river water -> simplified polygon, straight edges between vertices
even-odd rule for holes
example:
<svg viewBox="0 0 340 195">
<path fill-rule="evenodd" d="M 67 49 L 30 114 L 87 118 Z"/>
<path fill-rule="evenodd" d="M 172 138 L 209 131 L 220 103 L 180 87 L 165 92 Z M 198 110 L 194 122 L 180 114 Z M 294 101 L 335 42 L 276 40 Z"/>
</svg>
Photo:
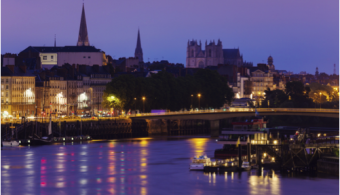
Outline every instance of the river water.
<svg viewBox="0 0 340 195">
<path fill-rule="evenodd" d="M 130 194 L 153 194 L 157 195 L 170 194 L 191 194 L 195 195 L 218 194 L 257 194 L 261 195 L 272 194 L 300 194 L 339 194 L 339 178 L 328 176 L 284 176 L 277 172 L 266 170 L 259 172 L 255 170 L 248 172 L 230 172 L 223 174 L 209 174 L 198 171 L 188 171 L 192 156 L 205 154 L 213 158 L 214 150 L 222 147 L 212 139 L 205 137 L 198 138 L 190 137 L 156 137 L 154 138 L 141 138 L 121 140 L 112 140 L 105 142 L 95 140 L 85 144 L 64 144 L 32 147 L 3 148 L 1 152 L 1 195 L 7 195 L 44 194 L 42 195 L 65 194 L 77 195 Z"/>
</svg>

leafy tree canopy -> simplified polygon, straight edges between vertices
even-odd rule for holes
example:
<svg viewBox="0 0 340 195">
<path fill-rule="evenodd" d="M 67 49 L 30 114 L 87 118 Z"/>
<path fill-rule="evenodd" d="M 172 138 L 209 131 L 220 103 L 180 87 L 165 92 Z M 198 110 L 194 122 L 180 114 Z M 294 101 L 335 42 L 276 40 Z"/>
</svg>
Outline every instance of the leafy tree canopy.
<svg viewBox="0 0 340 195">
<path fill-rule="evenodd" d="M 227 84 L 226 80 L 215 71 L 202 69 L 197 71 L 193 77 L 189 75 L 184 77 L 175 78 L 172 74 L 162 71 L 147 78 L 136 78 L 130 75 L 122 75 L 113 79 L 110 83 L 107 84 L 103 97 L 103 106 L 108 108 L 113 107 L 124 110 L 133 109 L 131 110 L 138 109 L 142 111 L 144 106 L 146 113 L 152 109 L 167 109 L 175 111 L 182 109 L 188 109 L 199 106 L 203 108 L 220 108 L 226 103 L 230 104 L 234 95 L 232 90 Z M 198 94 L 202 94 L 199 99 Z"/>
</svg>

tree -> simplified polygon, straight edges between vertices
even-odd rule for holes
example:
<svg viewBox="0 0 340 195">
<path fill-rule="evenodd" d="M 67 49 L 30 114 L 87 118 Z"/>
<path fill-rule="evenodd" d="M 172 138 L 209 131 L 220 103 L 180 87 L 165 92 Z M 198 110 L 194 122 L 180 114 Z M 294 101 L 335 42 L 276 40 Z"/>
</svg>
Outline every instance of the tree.
<svg viewBox="0 0 340 195">
<path fill-rule="evenodd" d="M 280 90 L 275 90 L 271 91 L 269 87 L 266 91 L 265 89 L 265 99 L 262 103 L 262 105 L 267 105 L 263 107 L 269 106 L 267 107 L 278 107 L 284 102 L 288 100 L 288 95 L 286 95 L 284 91 Z M 268 105 L 268 100 L 270 104 Z"/>
<path fill-rule="evenodd" d="M 309 93 L 310 89 L 309 87 L 305 87 L 303 83 L 300 81 L 293 81 L 286 83 L 286 95 L 288 95 L 293 102 L 294 107 L 298 108 L 302 108 L 309 107 L 313 106 L 312 99 L 309 98 Z"/>
<path fill-rule="evenodd" d="M 165 71 L 161 71 L 146 78 L 136 78 L 130 75 L 122 75 L 112 80 L 111 82 L 107 84 L 105 92 L 103 96 L 103 106 L 108 108 L 113 106 L 117 109 L 131 109 L 135 107 L 138 109 L 142 110 L 144 103 L 145 110 L 146 112 L 152 109 L 160 109 L 179 110 L 184 108 L 189 109 L 191 105 L 191 95 L 193 95 L 194 104 L 198 107 L 198 101 L 197 94 L 201 93 L 201 107 L 221 108 L 226 103 L 230 104 L 234 95 L 232 90 L 227 84 L 226 80 L 217 73 L 217 72 L 209 70 L 200 70 L 193 76 L 188 76 L 176 78 L 171 74 Z M 111 96 L 118 98 L 114 100 L 110 100 Z M 142 97 L 146 97 L 143 102 Z"/>
</svg>

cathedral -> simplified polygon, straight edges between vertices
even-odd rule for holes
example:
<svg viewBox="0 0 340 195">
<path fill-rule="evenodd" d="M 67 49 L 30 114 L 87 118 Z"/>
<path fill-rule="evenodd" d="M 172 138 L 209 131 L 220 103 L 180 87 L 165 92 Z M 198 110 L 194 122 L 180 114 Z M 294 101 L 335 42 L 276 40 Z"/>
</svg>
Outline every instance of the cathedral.
<svg viewBox="0 0 340 195">
<path fill-rule="evenodd" d="M 197 40 L 191 40 L 193 41 L 188 41 L 187 45 L 186 66 L 188 68 L 204 68 L 208 66 L 216 66 L 219 64 L 223 64 L 236 65 L 239 67 L 243 65 L 243 57 L 244 56 L 240 55 L 239 49 L 223 49 L 222 47 L 222 43 L 219 39 L 216 45 L 215 41 L 210 41 L 210 43 L 205 42 L 205 50 L 202 50 L 202 47 L 201 40 L 198 45 Z"/>
</svg>

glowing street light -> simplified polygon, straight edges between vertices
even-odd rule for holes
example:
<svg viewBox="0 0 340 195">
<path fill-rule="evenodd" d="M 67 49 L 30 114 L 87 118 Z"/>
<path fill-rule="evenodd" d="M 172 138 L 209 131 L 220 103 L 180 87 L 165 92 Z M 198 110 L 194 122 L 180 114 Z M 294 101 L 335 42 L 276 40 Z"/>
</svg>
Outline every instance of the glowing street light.
<svg viewBox="0 0 340 195">
<path fill-rule="evenodd" d="M 199 92 L 198 96 L 199 100 L 199 111 L 200 109 L 200 100 L 201 94 Z"/>
<path fill-rule="evenodd" d="M 193 94 L 191 94 L 191 108 L 193 108 Z"/>
<path fill-rule="evenodd" d="M 135 116 L 136 114 L 136 99 L 138 98 L 134 98 L 135 110 Z"/>
<path fill-rule="evenodd" d="M 321 92 L 319 93 L 320 95 L 320 111 L 321 109 Z"/>
<path fill-rule="evenodd" d="M 144 107 L 145 103 L 145 97 L 144 96 L 142 97 L 143 103 L 143 113 L 145 113 L 145 105 Z"/>
</svg>

